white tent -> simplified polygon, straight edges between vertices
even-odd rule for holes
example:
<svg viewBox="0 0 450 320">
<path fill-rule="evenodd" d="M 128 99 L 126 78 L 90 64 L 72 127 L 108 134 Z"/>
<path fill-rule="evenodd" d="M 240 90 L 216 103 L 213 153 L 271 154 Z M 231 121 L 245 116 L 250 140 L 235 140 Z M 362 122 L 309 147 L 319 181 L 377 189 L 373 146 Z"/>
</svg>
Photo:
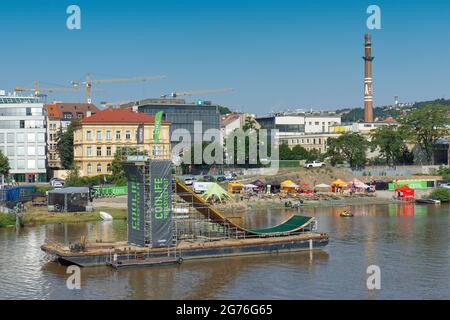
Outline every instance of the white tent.
<svg viewBox="0 0 450 320">
<path fill-rule="evenodd" d="M 331 188 L 331 186 L 327 184 L 323 183 L 317 185 L 314 187 L 319 188 Z"/>
</svg>

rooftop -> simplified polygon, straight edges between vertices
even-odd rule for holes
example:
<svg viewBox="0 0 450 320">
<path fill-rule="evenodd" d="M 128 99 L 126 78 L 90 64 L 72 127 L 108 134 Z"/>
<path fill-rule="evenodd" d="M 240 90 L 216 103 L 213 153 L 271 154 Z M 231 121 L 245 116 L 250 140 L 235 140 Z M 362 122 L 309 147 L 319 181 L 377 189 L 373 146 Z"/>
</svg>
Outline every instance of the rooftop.
<svg viewBox="0 0 450 320">
<path fill-rule="evenodd" d="M 46 105 L 47 113 L 50 118 L 59 119 L 63 119 L 65 113 L 71 113 L 73 119 L 78 118 L 78 114 L 86 115 L 86 111 L 90 111 L 94 114 L 100 111 L 94 104 L 82 103 L 55 103 Z"/>
<path fill-rule="evenodd" d="M 137 113 L 130 109 L 106 109 L 89 117 L 85 117 L 82 121 L 82 124 L 105 123 L 124 123 L 133 124 L 150 123 L 154 123 L 154 117 L 150 115 L 142 113 Z M 168 123 L 167 121 L 163 121 L 163 123 Z"/>
</svg>

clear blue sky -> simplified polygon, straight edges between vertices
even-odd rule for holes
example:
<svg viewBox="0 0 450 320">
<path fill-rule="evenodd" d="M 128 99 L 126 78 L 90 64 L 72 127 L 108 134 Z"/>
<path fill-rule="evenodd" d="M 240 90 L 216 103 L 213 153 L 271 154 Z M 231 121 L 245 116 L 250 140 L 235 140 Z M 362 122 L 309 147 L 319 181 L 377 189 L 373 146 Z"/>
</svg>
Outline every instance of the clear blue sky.
<svg viewBox="0 0 450 320">
<path fill-rule="evenodd" d="M 32 87 L 34 79 L 42 81 L 42 86 L 68 85 L 70 80 L 81 80 L 88 71 L 97 79 L 151 75 L 167 75 L 167 79 L 151 82 L 108 85 L 101 85 L 103 92 L 94 92 L 94 101 L 117 101 L 153 97 L 173 91 L 234 87 L 235 92 L 192 97 L 195 99 L 206 99 L 246 111 L 262 114 L 277 109 L 308 107 L 324 109 L 331 109 L 344 106 L 361 106 L 363 98 L 363 36 L 366 31 L 367 7 L 371 4 L 380 5 L 382 12 L 382 29 L 372 32 L 374 47 L 374 83 L 375 105 L 391 104 L 395 95 L 399 95 L 401 102 L 445 97 L 450 98 L 449 76 L 450 72 L 450 1 L 342 1 L 320 0 L 303 1 L 185 0 L 110 1 L 90 0 L 54 1 L 0 0 L 0 26 L 2 41 L 0 48 L 0 88 L 9 90 L 18 85 Z M 82 30 L 70 32 L 66 27 L 66 9 L 71 3 L 81 6 Z M 52 95 L 51 99 L 79 101 L 85 99 L 83 93 Z"/>
</svg>

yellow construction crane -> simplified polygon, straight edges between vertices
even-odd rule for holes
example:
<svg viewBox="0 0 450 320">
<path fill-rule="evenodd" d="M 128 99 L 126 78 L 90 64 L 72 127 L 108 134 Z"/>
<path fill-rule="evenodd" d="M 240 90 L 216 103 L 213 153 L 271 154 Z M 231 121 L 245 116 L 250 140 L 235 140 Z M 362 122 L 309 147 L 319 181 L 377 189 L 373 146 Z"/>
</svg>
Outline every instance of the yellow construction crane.
<svg viewBox="0 0 450 320">
<path fill-rule="evenodd" d="M 72 92 L 83 91 L 83 89 L 81 88 L 66 88 L 62 87 L 48 88 L 41 88 L 39 87 L 39 83 L 38 81 L 34 81 L 34 88 L 16 87 L 15 86 L 14 91 L 19 92 L 34 92 L 34 96 L 39 96 L 41 92 L 47 92 L 51 93 L 56 92 Z"/>
<path fill-rule="evenodd" d="M 76 81 L 71 81 L 71 85 L 76 88 L 81 84 L 85 86 L 86 94 L 86 96 L 88 103 L 91 103 L 91 97 L 92 85 L 95 84 L 100 84 L 121 83 L 135 81 L 145 81 L 160 80 L 166 77 L 164 76 L 143 77 L 121 78 L 106 79 L 98 80 L 92 80 L 90 74 L 86 74 L 86 81 L 82 82 Z"/>
<path fill-rule="evenodd" d="M 224 88 L 220 89 L 202 90 L 198 90 L 186 92 L 173 92 L 169 94 L 167 94 L 161 95 L 161 98 L 165 98 L 170 97 L 174 98 L 184 96 L 189 96 L 196 95 L 213 93 L 217 93 L 233 91 L 235 89 L 231 88 Z"/>
</svg>

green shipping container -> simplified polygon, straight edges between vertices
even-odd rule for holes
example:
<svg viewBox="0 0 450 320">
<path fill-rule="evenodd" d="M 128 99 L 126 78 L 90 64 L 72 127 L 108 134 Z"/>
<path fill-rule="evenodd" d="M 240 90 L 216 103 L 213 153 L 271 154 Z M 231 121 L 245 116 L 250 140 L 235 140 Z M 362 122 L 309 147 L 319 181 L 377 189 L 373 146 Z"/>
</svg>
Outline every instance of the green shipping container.
<svg viewBox="0 0 450 320">
<path fill-rule="evenodd" d="M 402 187 L 400 186 L 406 185 L 412 189 L 424 189 L 428 188 L 428 181 L 426 180 L 412 180 L 408 181 L 398 181 L 397 183 L 397 187 Z M 391 192 L 392 191 L 394 190 L 394 183 L 392 182 L 388 184 L 388 187 Z"/>
</svg>

